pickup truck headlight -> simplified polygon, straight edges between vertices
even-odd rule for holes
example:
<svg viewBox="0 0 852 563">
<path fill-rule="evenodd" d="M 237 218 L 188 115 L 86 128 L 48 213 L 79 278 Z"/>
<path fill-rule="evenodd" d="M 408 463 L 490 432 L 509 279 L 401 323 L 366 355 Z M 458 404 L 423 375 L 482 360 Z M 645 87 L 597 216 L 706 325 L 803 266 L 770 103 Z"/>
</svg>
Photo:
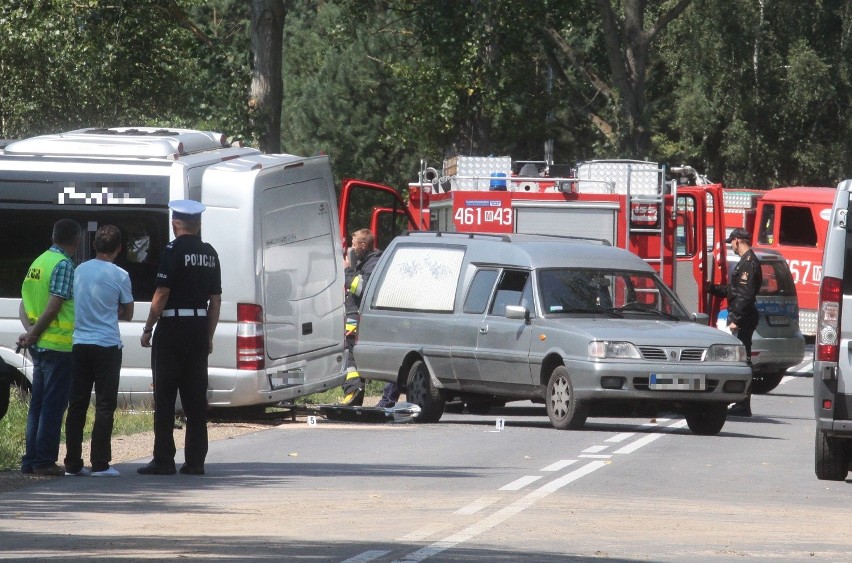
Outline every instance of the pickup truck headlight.
<svg viewBox="0 0 852 563">
<path fill-rule="evenodd" d="M 589 357 L 596 359 L 605 359 L 609 358 L 626 359 L 641 359 L 641 355 L 636 347 L 630 342 L 593 341 L 589 343 Z"/>
<path fill-rule="evenodd" d="M 714 344 L 709 347 L 704 361 L 731 362 L 747 362 L 747 357 L 744 345 Z"/>
</svg>

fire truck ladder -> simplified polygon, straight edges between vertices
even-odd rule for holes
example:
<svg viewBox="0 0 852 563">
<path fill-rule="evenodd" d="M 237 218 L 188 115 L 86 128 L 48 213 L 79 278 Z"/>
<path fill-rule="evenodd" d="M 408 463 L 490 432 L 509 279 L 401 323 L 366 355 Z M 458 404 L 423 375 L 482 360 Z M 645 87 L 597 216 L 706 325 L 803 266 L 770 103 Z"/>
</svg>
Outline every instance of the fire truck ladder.
<svg viewBox="0 0 852 563">
<path fill-rule="evenodd" d="M 625 215 L 627 243 L 629 248 L 632 235 L 641 233 L 651 235 L 658 235 L 659 244 L 652 249 L 650 244 L 646 248 L 647 255 L 641 257 L 658 272 L 661 278 L 665 280 L 665 217 L 665 166 L 658 166 L 655 172 L 650 172 L 646 169 L 634 169 L 634 165 L 628 165 L 627 172 L 626 205 L 626 211 Z M 650 210 L 656 210 L 657 221 L 645 227 L 635 227 L 634 214 L 636 219 L 646 219 Z M 652 184 L 656 185 L 656 190 L 648 190 L 647 186 L 651 184 L 648 174 L 657 174 Z"/>
</svg>

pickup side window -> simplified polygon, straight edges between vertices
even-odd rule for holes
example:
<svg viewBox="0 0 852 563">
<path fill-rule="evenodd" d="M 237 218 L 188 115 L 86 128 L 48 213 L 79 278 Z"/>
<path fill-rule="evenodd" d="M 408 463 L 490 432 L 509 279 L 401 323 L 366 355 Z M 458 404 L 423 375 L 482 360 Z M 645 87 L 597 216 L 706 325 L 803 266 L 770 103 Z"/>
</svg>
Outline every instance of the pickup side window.
<svg viewBox="0 0 852 563">
<path fill-rule="evenodd" d="M 814 222 L 811 208 L 785 205 L 781 207 L 781 216 L 779 230 L 779 241 L 781 245 L 799 246 L 816 247 L 818 241 L 816 228 Z"/>
<path fill-rule="evenodd" d="M 527 304 L 522 302 L 529 277 L 529 271 L 509 270 L 504 270 L 496 289 L 494 298 L 489 313 L 493 315 L 505 316 L 505 309 L 507 305 L 523 305 L 529 309 L 531 308 L 531 303 Z M 528 294 L 531 296 L 531 289 Z"/>
<path fill-rule="evenodd" d="M 484 313 L 487 307 L 498 273 L 497 269 L 481 269 L 476 272 L 468 292 L 464 305 L 463 312 L 469 314 L 480 314 Z"/>
</svg>

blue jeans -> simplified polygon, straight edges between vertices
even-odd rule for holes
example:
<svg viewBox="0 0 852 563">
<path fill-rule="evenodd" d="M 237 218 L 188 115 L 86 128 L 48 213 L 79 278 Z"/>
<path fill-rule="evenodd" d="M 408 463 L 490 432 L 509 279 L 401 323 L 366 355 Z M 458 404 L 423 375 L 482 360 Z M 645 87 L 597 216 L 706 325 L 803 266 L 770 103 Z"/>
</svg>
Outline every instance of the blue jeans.
<svg viewBox="0 0 852 563">
<path fill-rule="evenodd" d="M 73 373 L 73 362 L 71 352 L 62 352 L 49 350 L 40 351 L 30 348 L 34 365 L 31 395 L 26 430 L 26 449 L 22 460 L 21 471 L 28 474 L 31 470 L 54 465 L 58 458 L 62 422 L 68 403 Z"/>
</svg>

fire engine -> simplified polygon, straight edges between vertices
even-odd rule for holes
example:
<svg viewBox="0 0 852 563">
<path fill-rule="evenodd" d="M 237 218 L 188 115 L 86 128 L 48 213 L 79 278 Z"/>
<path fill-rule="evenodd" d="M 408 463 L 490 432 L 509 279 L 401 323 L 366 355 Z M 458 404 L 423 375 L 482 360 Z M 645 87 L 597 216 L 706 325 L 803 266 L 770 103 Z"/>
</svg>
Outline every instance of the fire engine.
<svg viewBox="0 0 852 563">
<path fill-rule="evenodd" d="M 439 231 L 548 234 L 573 237 L 601 239 L 637 254 L 654 267 L 666 284 L 675 290 L 689 310 L 708 315 L 708 322 L 714 324 L 721 300 L 707 296 L 707 284 L 727 282 L 725 243 L 723 189 L 720 184 L 682 185 L 668 173 L 666 167 L 653 162 L 626 160 L 600 160 L 581 162 L 572 167 L 541 161 L 514 161 L 509 157 L 484 157 L 458 156 L 444 161 L 441 172 L 422 163 L 418 181 L 408 185 L 408 203 L 403 202 L 392 187 L 351 180 L 344 181 L 340 207 L 345 210 L 352 208 L 357 188 L 367 188 L 384 194 L 387 200 L 374 199 L 369 224 L 382 247 L 395 233 L 401 216 L 409 229 L 427 229 Z M 341 219 L 342 233 L 350 232 L 351 217 Z"/>
</svg>

